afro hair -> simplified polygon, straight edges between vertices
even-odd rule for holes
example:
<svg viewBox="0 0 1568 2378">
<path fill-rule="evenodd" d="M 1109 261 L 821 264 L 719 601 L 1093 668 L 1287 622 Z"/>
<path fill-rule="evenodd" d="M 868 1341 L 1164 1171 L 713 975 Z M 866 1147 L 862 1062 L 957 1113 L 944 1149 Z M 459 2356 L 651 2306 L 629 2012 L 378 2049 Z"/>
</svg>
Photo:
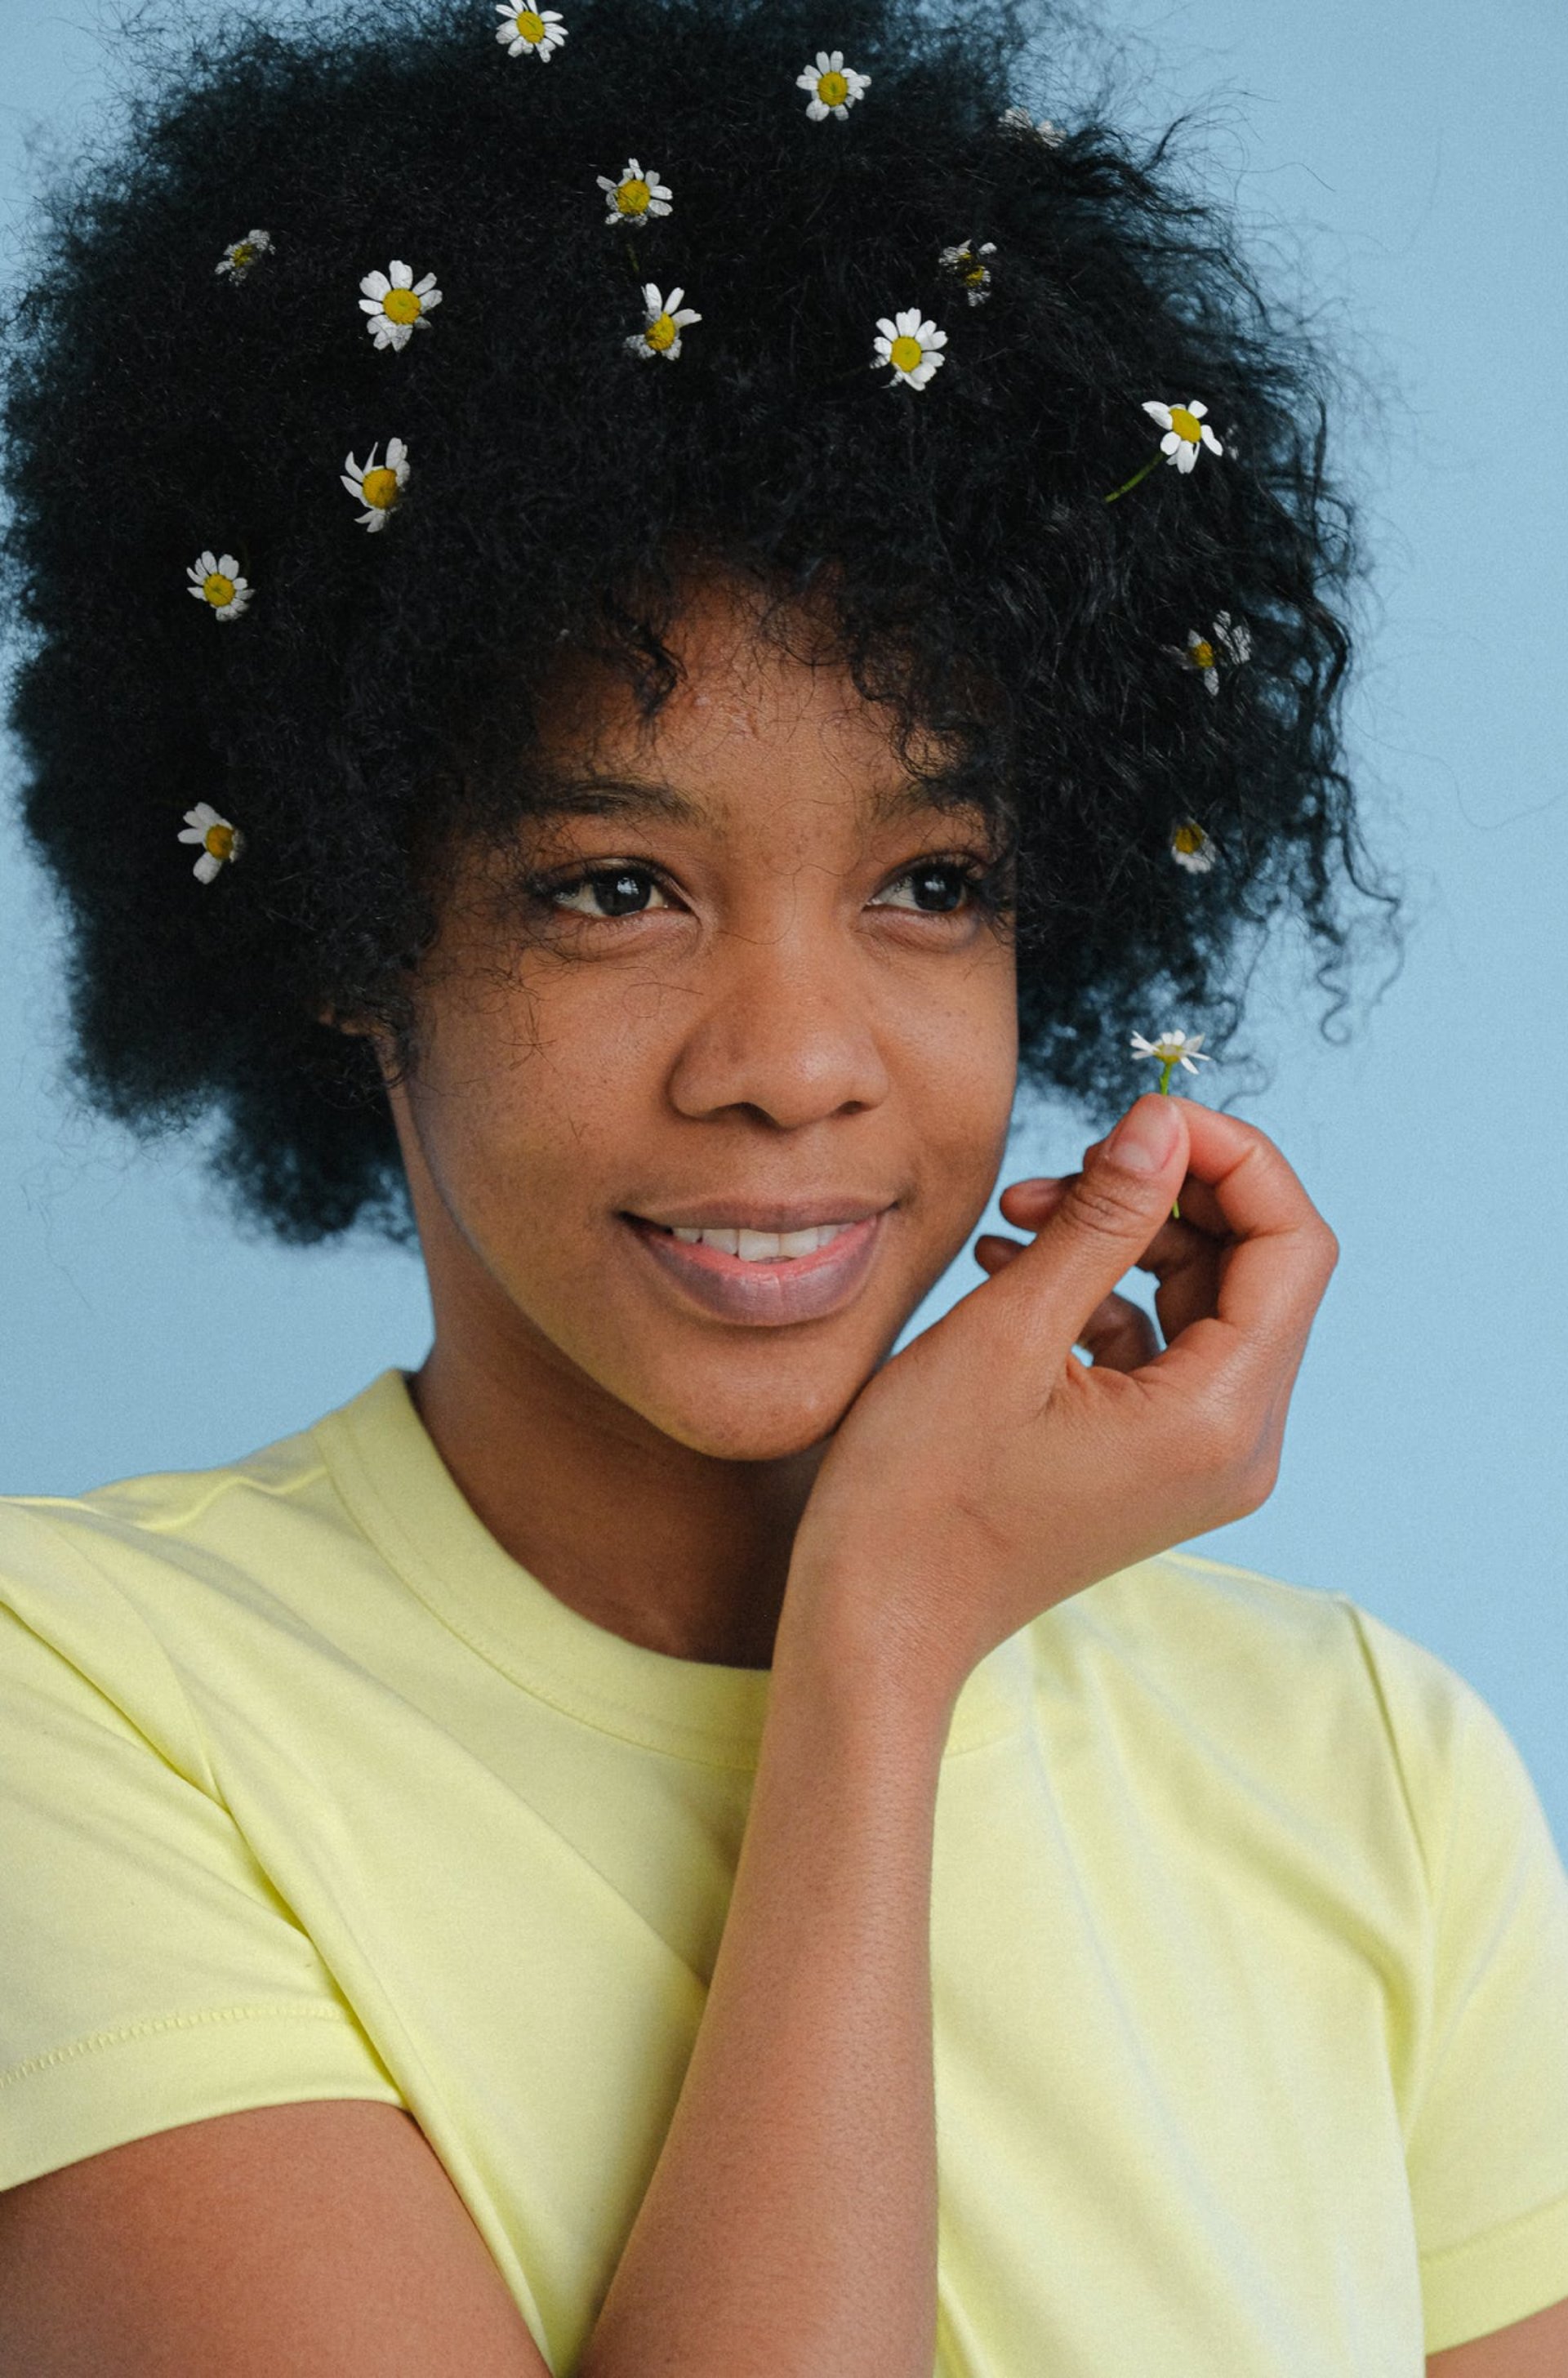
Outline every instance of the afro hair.
<svg viewBox="0 0 1568 2378">
<path fill-rule="evenodd" d="M 825 607 L 836 649 L 909 752 L 933 732 L 1007 836 L 1015 889 L 1021 1076 L 1108 1113 L 1126 1103 L 1128 1024 L 1177 1004 L 1222 1043 L 1237 1024 L 1236 952 L 1280 917 L 1304 925 L 1337 1013 L 1350 895 L 1397 906 L 1369 876 L 1342 746 L 1350 594 L 1361 570 L 1352 510 L 1324 462 L 1332 366 L 1300 319 L 1260 292 L 1229 215 L 1188 186 L 1168 135 L 1143 152 L 1099 117 L 1042 131 L 1019 105 L 1057 19 L 987 0 L 938 16 L 907 1 L 573 0 L 558 47 L 515 50 L 488 0 L 389 0 L 378 7 L 233 17 L 152 46 L 111 135 L 45 188 L 5 336 L 6 586 L 16 644 L 9 716 L 22 759 L 22 823 L 70 919 L 71 1072 L 90 1104 L 143 1134 L 215 1120 L 208 1161 L 237 1217 L 295 1244 L 363 1227 L 412 1242 L 406 1183 L 373 1045 L 319 1019 L 368 1016 L 410 1058 L 419 962 L 435 937 L 452 854 L 528 812 L 533 707 L 563 645 L 611 655 L 654 710 L 673 680 L 666 635 L 693 558 Z M 443 297 L 421 335 L 368 337 L 361 278 L 395 259 Z M 929 386 L 895 386 L 873 352 L 878 321 L 911 306 L 948 333 Z M 242 855 L 199 886 L 175 829 L 199 800 L 241 827 Z M 370 536 L 339 480 L 400 438 L 407 484 Z M 674 365 L 635 353 L 645 278 L 699 310 Z M 634 159 L 653 159 L 673 201 L 657 219 L 609 222 L 603 189 Z M 798 78 L 826 42 L 870 84 L 839 115 L 813 115 Z M 188 600 L 193 556 L 234 556 L 252 592 L 242 617 Z M 1220 444 L 1164 456 L 1147 404 L 1198 402 Z M 1177 863 L 1172 835 L 1189 819 L 1206 835 L 1206 873 Z M 218 269 L 231 245 L 264 226 L 271 243 L 242 272 Z"/>
</svg>

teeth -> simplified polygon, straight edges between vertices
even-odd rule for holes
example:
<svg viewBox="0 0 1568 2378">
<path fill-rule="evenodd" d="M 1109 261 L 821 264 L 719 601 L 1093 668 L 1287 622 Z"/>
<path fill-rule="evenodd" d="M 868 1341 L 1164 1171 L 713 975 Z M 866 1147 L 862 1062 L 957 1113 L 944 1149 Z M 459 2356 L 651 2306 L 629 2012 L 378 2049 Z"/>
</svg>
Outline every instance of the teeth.
<svg viewBox="0 0 1568 2378">
<path fill-rule="evenodd" d="M 846 1222 L 823 1225 L 780 1234 L 737 1228 L 697 1229 L 679 1226 L 671 1233 L 683 1243 L 702 1243 L 745 1260 L 768 1263 L 793 1259 L 814 1252 L 853 1225 Z"/>
</svg>

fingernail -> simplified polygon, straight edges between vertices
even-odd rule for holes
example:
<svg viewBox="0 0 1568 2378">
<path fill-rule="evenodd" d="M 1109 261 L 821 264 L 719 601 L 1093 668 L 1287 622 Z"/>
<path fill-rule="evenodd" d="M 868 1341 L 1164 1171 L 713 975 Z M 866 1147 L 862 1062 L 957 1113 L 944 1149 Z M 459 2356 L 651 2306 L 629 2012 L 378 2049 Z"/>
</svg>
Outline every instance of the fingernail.
<svg viewBox="0 0 1568 2378">
<path fill-rule="evenodd" d="M 1167 1100 L 1155 1093 L 1140 1099 L 1116 1127 L 1103 1149 L 1104 1158 L 1129 1171 L 1151 1174 L 1162 1169 L 1175 1148 L 1179 1126 Z"/>
</svg>

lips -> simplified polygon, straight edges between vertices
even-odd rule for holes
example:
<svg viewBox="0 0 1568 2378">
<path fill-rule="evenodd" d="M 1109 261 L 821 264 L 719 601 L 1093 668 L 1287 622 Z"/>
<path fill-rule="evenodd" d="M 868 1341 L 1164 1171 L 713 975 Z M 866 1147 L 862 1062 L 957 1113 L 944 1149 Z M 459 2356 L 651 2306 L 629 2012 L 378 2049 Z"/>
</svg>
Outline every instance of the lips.
<svg viewBox="0 0 1568 2378">
<path fill-rule="evenodd" d="M 627 1213 L 619 1218 L 676 1291 L 711 1315 L 756 1326 L 779 1326 L 823 1317 L 848 1303 L 860 1288 L 874 1260 L 889 1208 L 854 1222 L 816 1253 L 770 1263 L 752 1261 L 705 1244 L 679 1242 L 666 1229 Z"/>
</svg>

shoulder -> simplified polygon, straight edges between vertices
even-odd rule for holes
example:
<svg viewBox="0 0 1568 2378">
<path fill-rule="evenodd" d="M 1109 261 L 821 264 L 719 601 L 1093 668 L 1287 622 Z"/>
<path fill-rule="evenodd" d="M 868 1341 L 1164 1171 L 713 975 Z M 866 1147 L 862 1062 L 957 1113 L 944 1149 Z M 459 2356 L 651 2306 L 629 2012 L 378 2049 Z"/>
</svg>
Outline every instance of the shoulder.
<svg viewBox="0 0 1568 2378">
<path fill-rule="evenodd" d="M 1502 1722 L 1476 1688 L 1443 1658 L 1337 1591 L 1303 1587 L 1195 1554 L 1172 1552 L 1116 1574 L 1034 1623 L 1036 1675 L 1046 1693 L 1090 1689 L 1138 1726 L 1146 1753 L 1160 1742 L 1200 1743 L 1236 1776 L 1384 1822 L 1392 1816 L 1432 1880 L 1459 1795 L 1482 1791 L 1508 1798 L 1517 1816 L 1532 1787 Z"/>
</svg>

